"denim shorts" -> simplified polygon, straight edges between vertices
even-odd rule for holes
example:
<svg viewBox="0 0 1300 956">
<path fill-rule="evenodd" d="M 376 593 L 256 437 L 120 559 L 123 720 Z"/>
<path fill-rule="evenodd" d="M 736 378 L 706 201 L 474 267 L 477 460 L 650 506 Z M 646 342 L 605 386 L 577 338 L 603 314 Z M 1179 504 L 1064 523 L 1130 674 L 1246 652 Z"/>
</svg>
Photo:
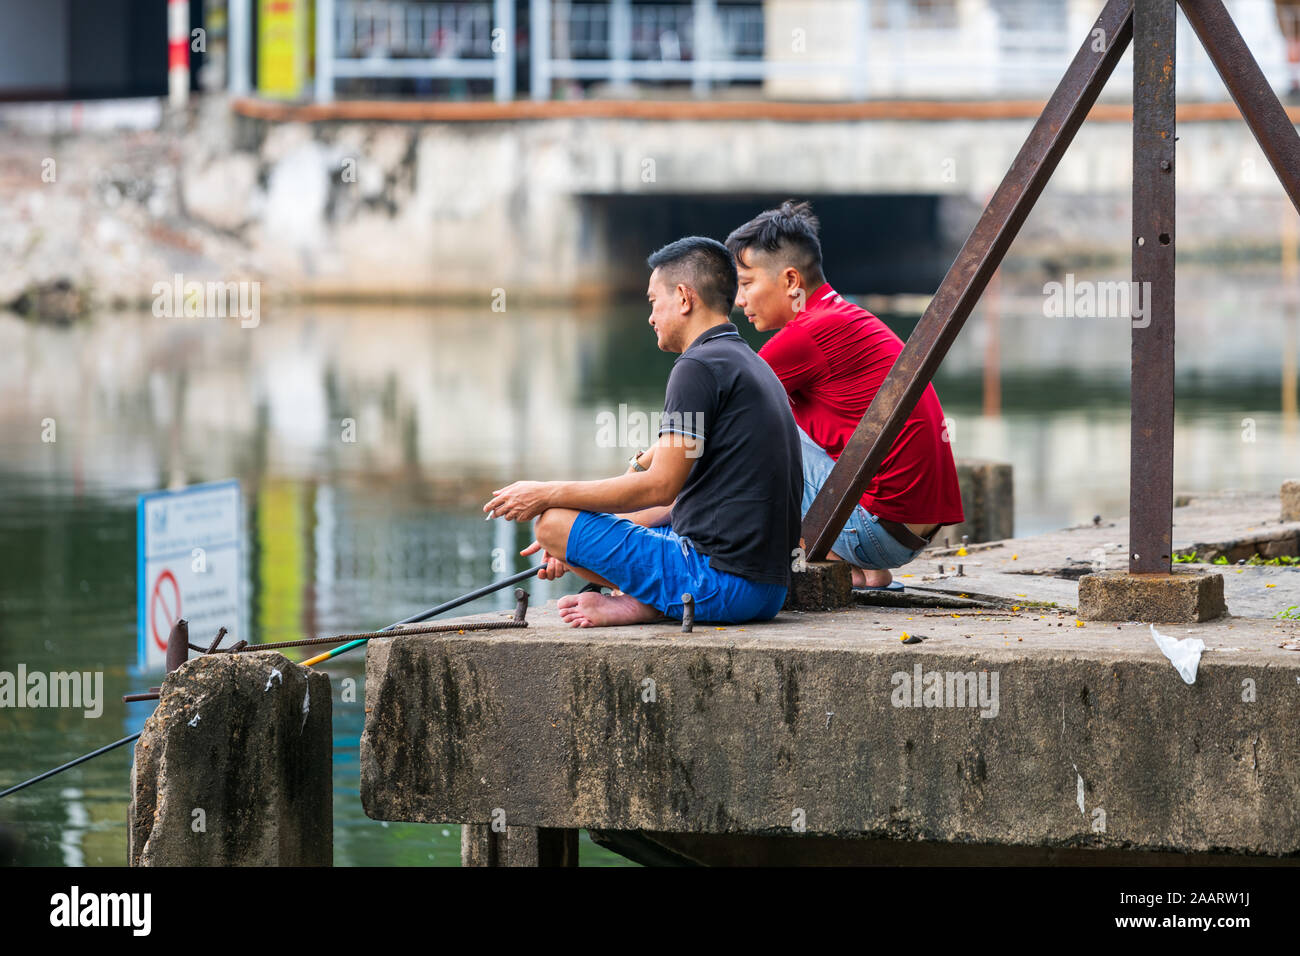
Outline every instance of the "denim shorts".
<svg viewBox="0 0 1300 956">
<path fill-rule="evenodd" d="M 787 588 L 783 585 L 755 582 L 732 573 L 718 570 L 685 539 L 668 527 L 647 528 L 611 514 L 579 511 L 568 535 L 564 562 L 598 574 L 629 595 L 674 619 L 683 617 L 682 594 L 693 595 L 695 620 L 728 623 L 768 620 L 776 615 L 784 604 Z"/>
<path fill-rule="evenodd" d="M 879 518 L 858 503 L 830 549 L 840 558 L 860 568 L 875 570 L 899 568 L 914 560 L 925 548 L 912 549 L 899 542 L 879 524 Z M 836 462 L 799 427 L 803 465 L 803 495 L 800 512 L 805 515 L 830 473 Z"/>
</svg>

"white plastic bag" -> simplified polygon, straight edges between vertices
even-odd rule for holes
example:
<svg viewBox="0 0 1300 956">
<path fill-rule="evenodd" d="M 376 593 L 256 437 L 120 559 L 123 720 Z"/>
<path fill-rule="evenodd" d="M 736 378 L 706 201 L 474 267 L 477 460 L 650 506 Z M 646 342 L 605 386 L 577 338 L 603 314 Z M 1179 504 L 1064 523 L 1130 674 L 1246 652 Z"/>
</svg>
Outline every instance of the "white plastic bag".
<svg viewBox="0 0 1300 956">
<path fill-rule="evenodd" d="M 1160 634 L 1153 625 L 1150 625 L 1151 635 L 1162 652 L 1172 663 L 1186 684 L 1190 685 L 1194 683 L 1200 657 L 1206 646 L 1200 638 L 1188 638 L 1179 640 Z"/>
</svg>

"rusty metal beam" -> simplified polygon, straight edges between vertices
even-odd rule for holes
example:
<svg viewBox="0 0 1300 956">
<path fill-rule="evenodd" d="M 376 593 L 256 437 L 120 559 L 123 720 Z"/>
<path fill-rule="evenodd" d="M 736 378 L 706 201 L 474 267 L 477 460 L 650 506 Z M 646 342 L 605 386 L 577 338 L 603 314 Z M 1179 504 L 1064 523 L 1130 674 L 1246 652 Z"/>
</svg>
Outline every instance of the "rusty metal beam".
<svg viewBox="0 0 1300 956">
<path fill-rule="evenodd" d="M 1175 274 L 1175 64 L 1176 0 L 1141 0 L 1135 5 L 1133 31 L 1133 72 L 1132 272 L 1130 506 L 1129 573 L 1166 573 L 1170 572 L 1173 506 Z"/>
<path fill-rule="evenodd" d="M 1219 73 L 1233 99 L 1296 209 L 1300 212 L 1300 136 L 1220 0 L 1179 0 L 1180 7 Z"/>
<path fill-rule="evenodd" d="M 1011 166 L 958 255 L 804 519 L 802 531 L 809 560 L 824 559 L 838 533 L 878 469 L 941 362 L 1132 37 L 1133 0 L 1108 0 Z"/>
</svg>

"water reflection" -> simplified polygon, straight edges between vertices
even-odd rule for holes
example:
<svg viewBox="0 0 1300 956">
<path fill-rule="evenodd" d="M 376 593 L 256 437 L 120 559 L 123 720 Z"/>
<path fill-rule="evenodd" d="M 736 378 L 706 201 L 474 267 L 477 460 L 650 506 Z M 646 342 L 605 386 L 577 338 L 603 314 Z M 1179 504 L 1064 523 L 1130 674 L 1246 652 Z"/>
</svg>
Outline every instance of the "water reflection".
<svg viewBox="0 0 1300 956">
<path fill-rule="evenodd" d="M 87 721 L 78 710 L 0 710 L 0 784 L 22 779 L 141 727 L 150 704 L 122 705 L 120 695 L 157 681 L 135 674 L 134 496 L 163 486 L 235 477 L 243 487 L 249 639 L 268 641 L 378 627 L 520 569 L 529 529 L 483 519 L 479 509 L 491 490 L 517 478 L 597 477 L 620 472 L 631 450 L 599 444 L 600 413 L 658 412 L 672 356 L 658 352 L 640 303 L 600 311 L 336 308 L 268 309 L 256 330 L 228 322 L 115 315 L 63 331 L 0 316 L 0 668 L 104 670 L 105 715 Z M 1018 531 L 1028 533 L 1127 510 L 1129 328 L 1122 320 L 1044 318 L 1041 285 L 1060 276 L 1003 277 L 963 331 L 935 381 L 960 455 L 1008 460 L 1015 465 Z M 1177 489 L 1270 489 L 1300 472 L 1297 431 L 1297 305 L 1295 272 L 1253 267 L 1179 272 Z M 5 800 L 0 821 L 24 834 L 26 860 L 45 864 L 120 864 L 124 859 L 129 754 L 125 749 Z M 454 864 L 458 859 L 458 828 L 376 823 L 363 817 L 358 800 L 357 742 L 365 713 L 362 658 L 333 661 L 336 863 Z M 567 593 L 574 584 L 536 581 L 531 586 L 534 602 Z M 508 607 L 505 592 L 465 610 Z M 888 317 L 905 336 L 916 316 Z M 587 861 L 614 859 L 583 841 Z M 355 700 L 342 699 L 344 680 L 355 681 Z M 47 419 L 56 427 L 56 441 L 41 441 Z"/>
</svg>

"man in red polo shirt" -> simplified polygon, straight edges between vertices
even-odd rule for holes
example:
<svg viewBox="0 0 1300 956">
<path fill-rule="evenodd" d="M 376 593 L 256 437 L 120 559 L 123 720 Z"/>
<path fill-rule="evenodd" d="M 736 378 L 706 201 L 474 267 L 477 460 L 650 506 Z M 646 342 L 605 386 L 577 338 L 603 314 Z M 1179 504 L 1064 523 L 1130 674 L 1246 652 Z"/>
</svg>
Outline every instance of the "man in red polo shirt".
<svg viewBox="0 0 1300 956">
<path fill-rule="evenodd" d="M 842 298 L 823 278 L 818 221 L 808 203 L 788 201 L 734 230 L 725 242 L 737 261 L 739 288 L 736 303 L 757 330 L 776 333 L 759 351 L 784 385 L 801 435 L 804 477 L 803 514 L 808 509 L 903 348 L 903 341 L 876 317 Z M 917 557 L 941 526 L 961 523 L 963 514 L 953 454 L 944 429 L 944 415 L 932 384 L 925 391 L 829 553 L 854 565 L 854 586 L 878 588 L 890 586 L 891 572 Z"/>
</svg>

